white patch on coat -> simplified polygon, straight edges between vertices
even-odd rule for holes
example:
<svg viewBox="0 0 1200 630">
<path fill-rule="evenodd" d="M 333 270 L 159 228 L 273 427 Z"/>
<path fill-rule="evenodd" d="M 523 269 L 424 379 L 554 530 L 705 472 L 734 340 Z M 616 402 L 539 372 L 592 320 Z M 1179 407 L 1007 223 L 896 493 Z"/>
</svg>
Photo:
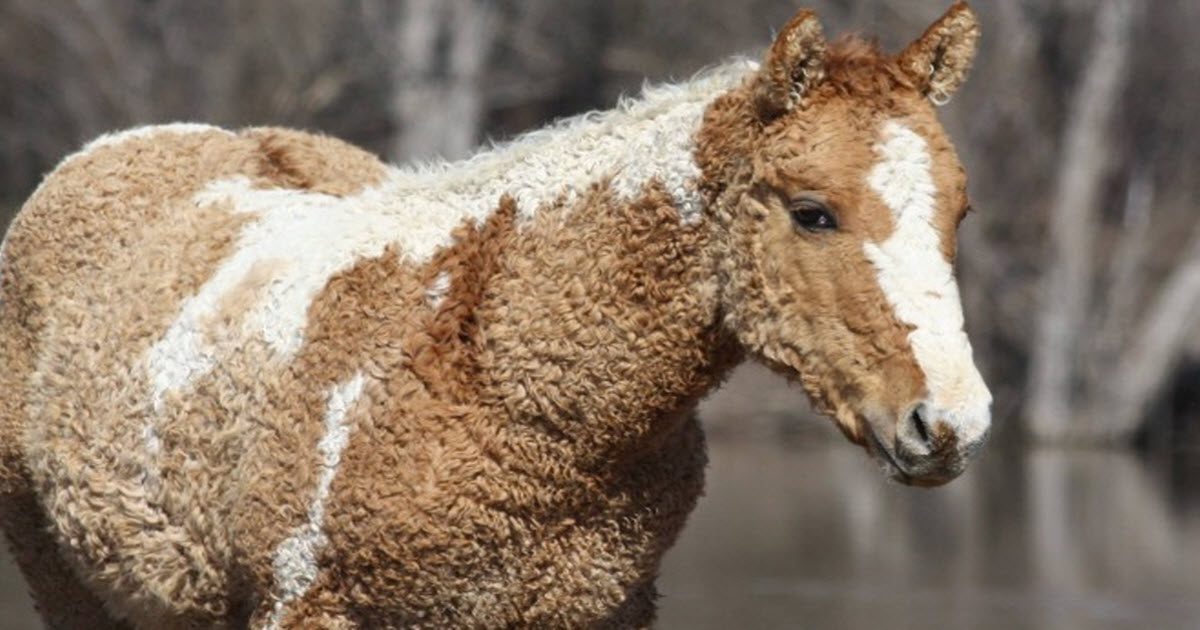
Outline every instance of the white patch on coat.
<svg viewBox="0 0 1200 630">
<path fill-rule="evenodd" d="M 161 490 L 161 470 L 159 466 L 159 459 L 162 449 L 162 442 L 156 422 L 146 422 L 142 428 L 142 439 L 144 463 L 141 482 L 147 494 L 153 497 Z"/>
<path fill-rule="evenodd" d="M 315 581 L 318 573 L 318 555 L 327 542 L 323 527 L 326 503 L 344 450 L 348 443 L 352 426 L 347 420 L 347 414 L 362 393 L 364 382 L 363 374 L 357 373 L 348 381 L 333 388 L 328 397 L 324 419 L 324 434 L 317 446 L 319 461 L 319 475 L 313 498 L 308 508 L 307 521 L 295 529 L 292 534 L 277 546 L 273 560 L 276 600 L 266 628 L 273 629 L 279 627 L 289 603 L 303 596 Z"/>
<path fill-rule="evenodd" d="M 426 291 L 426 297 L 431 307 L 436 311 L 440 306 L 444 298 L 451 286 L 451 278 L 450 273 L 442 270 L 436 277 Z"/>
<path fill-rule="evenodd" d="M 896 220 L 896 230 L 882 243 L 864 242 L 865 253 L 877 269 L 878 279 L 899 320 L 914 327 L 909 336 L 910 344 L 927 383 L 932 420 L 944 422 L 958 433 L 960 443 L 967 444 L 982 436 L 990 424 L 991 395 L 974 363 L 970 343 L 963 328 L 964 322 L 960 299 L 952 267 L 940 250 L 940 236 L 935 224 L 937 190 L 931 174 L 932 161 L 925 139 L 897 121 L 887 121 L 882 128 L 883 141 L 875 147 L 880 160 L 869 173 L 868 182 L 892 211 Z"/>
<path fill-rule="evenodd" d="M 256 215 L 239 236 L 235 250 L 195 295 L 185 300 L 176 319 L 148 353 L 146 360 L 155 411 L 162 411 L 166 394 L 185 388 L 214 368 L 219 357 L 216 345 L 202 325 L 258 262 L 272 262 L 275 275 L 245 318 L 242 334 L 264 341 L 285 360 L 302 346 L 308 306 L 333 275 L 366 258 L 378 256 L 391 244 L 409 262 L 419 266 L 452 242 L 453 230 L 469 219 L 482 224 L 507 194 L 515 199 L 521 216 L 529 219 L 539 208 L 563 201 L 568 205 L 606 177 L 619 199 L 635 199 L 651 179 L 658 179 L 672 195 L 685 222 L 698 221 L 703 205 L 696 185 L 700 173 L 694 159 L 694 138 L 709 102 L 738 84 L 757 66 L 744 60 L 721 66 L 684 84 L 647 88 L 641 99 L 624 101 L 614 110 L 575 117 L 459 162 L 430 164 L 410 169 L 391 168 L 381 183 L 347 198 L 291 189 L 255 189 L 245 177 L 214 182 L 194 198 L 197 205 L 230 203 L 234 212 Z"/>
<path fill-rule="evenodd" d="M 286 189 L 255 189 L 245 177 L 213 183 L 194 198 L 198 206 L 230 202 L 234 212 L 254 214 L 257 218 L 240 233 L 233 255 L 227 258 L 195 295 L 185 300 L 178 315 L 161 339 L 149 349 L 146 359 L 152 390 L 151 398 L 156 411 L 162 411 L 165 394 L 183 388 L 212 370 L 217 362 L 217 347 L 205 322 L 211 321 L 225 296 L 241 285 L 249 274 L 267 262 L 275 272 L 242 320 L 242 337 L 261 340 L 280 357 L 289 357 L 302 346 L 308 306 L 333 275 L 353 266 L 359 260 L 380 256 L 388 244 L 398 241 L 397 235 L 422 231 L 404 215 L 379 211 L 386 203 L 386 193 L 374 188 L 359 195 L 344 198 L 318 193 Z M 431 252 L 421 251 L 420 256 L 427 257 Z"/>
</svg>

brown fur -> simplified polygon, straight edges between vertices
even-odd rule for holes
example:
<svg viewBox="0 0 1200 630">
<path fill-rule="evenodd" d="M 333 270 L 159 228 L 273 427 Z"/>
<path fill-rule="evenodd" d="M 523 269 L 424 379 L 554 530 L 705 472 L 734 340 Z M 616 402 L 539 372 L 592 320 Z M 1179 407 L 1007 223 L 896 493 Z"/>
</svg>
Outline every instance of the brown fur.
<svg viewBox="0 0 1200 630">
<path fill-rule="evenodd" d="M 336 619 L 366 626 L 513 624 L 528 626 L 575 626 L 584 620 L 620 628 L 647 622 L 654 591 L 645 577 L 674 539 L 700 488 L 703 460 L 699 429 L 686 411 L 736 357 L 731 347 L 716 343 L 714 356 L 695 356 L 695 335 L 714 335 L 710 303 L 671 303 L 687 294 L 662 283 L 667 278 L 682 288 L 705 269 L 690 267 L 705 236 L 699 231 L 680 242 L 677 215 L 662 192 L 655 191 L 597 222 L 582 212 L 571 213 L 564 230 L 551 225 L 553 212 L 519 235 L 511 229 L 515 209 L 508 200 L 482 228 L 463 227 L 456 245 L 434 259 L 420 276 L 429 279 L 437 268 L 452 270 L 452 288 L 436 313 L 423 306 L 423 284 L 405 281 L 395 254 L 363 263 L 333 281 L 311 311 L 317 327 L 296 371 L 328 384 L 348 375 L 348 366 L 328 370 L 346 356 L 369 357 L 367 371 L 381 375 L 340 467 L 327 525 L 331 538 L 320 583 L 290 610 L 288 619 Z M 276 529 L 243 553 L 264 555 L 288 530 L 261 521 L 261 511 L 237 528 L 247 533 Z M 664 300 L 666 309 L 632 310 L 621 303 Z M 609 370 L 643 365 L 652 367 L 636 379 Z M 619 248 L 586 255 L 588 242 L 619 244 Z M 596 208 L 608 194 L 601 188 L 579 206 Z M 286 490 L 263 484 L 263 502 Z M 648 328 L 669 332 L 662 338 L 632 334 Z M 597 330 L 594 321 L 608 313 L 611 330 Z M 686 325 L 644 321 L 651 313 Z M 396 570 L 419 556 L 419 570 Z M 586 268 L 575 263 L 577 255 L 594 258 Z M 660 418 L 665 409 L 678 415 L 668 423 Z M 499 298 L 526 293 L 533 299 Z M 629 408 L 646 399 L 649 409 Z M 249 564 L 269 566 L 263 557 Z"/>
<path fill-rule="evenodd" d="M 44 496 L 67 497 L 105 487 L 131 498 L 121 508 L 135 530 L 121 531 L 121 521 L 91 521 L 61 513 L 50 503 L 50 516 L 67 539 L 93 541 L 70 554 L 94 587 L 126 594 L 120 614 L 166 620 L 163 604 L 178 605 L 187 616 L 199 613 L 188 605 L 195 600 L 210 619 L 228 614 L 221 596 L 203 594 L 226 588 L 213 567 L 226 561 L 228 545 L 215 521 L 194 509 L 194 501 L 216 502 L 221 490 L 213 477 L 229 471 L 230 465 L 205 462 L 209 480 L 195 477 L 183 494 L 172 493 L 176 472 L 195 467 L 187 460 L 165 463 L 163 496 L 138 499 L 142 491 L 120 478 L 139 465 L 131 459 L 142 449 L 133 424 L 122 421 L 131 409 L 143 407 L 141 373 L 128 369 L 174 316 L 178 295 L 193 293 L 224 257 L 243 219 L 215 208 L 199 210 L 183 203 L 206 182 L 241 172 L 266 184 L 258 142 L 269 138 L 276 147 L 301 133 L 258 129 L 243 140 L 215 132 L 181 136 L 173 143 L 136 138 L 69 159 L 24 207 L 6 240 L 4 338 L 9 344 L 23 339 L 39 365 L 64 366 L 53 371 L 31 367 L 9 371 L 15 380 L 9 392 L 27 392 L 4 400 L 23 406 L 4 416 L 8 436 L 27 435 L 27 440 L 5 439 L 5 445 L 28 444 L 28 454 L 15 452 L 5 457 L 3 469 L 15 492 L 28 487 L 26 461 L 39 461 L 33 476 Z M 185 431 L 166 430 L 164 438 L 182 452 L 205 452 L 222 433 L 208 429 L 220 416 L 194 404 L 174 424 Z M 92 458 L 110 459 L 110 448 L 122 452 L 112 478 L 100 473 L 80 476 Z M 138 594 L 164 570 L 185 579 L 165 587 L 153 600 Z M 205 547 L 180 554 L 169 547 L 204 532 Z M 25 414 L 62 419 L 25 428 L 17 424 Z M 315 139 L 296 145 L 294 162 L 301 163 Z M 359 169 L 360 187 L 382 173 L 377 164 L 373 171 Z M 72 369 L 95 370 L 94 378 L 84 383 Z M 144 527 L 163 531 L 154 543 L 139 531 Z M 79 453 L 74 435 L 89 435 L 86 450 Z M 98 624 L 97 611 L 89 607 L 79 614 Z M 50 591 L 73 588 L 66 582 L 45 587 Z M 88 479 L 77 491 L 65 480 Z M 342 145 L 352 158 L 343 163 L 353 164 L 358 151 Z M 88 339 L 101 331 L 108 331 L 107 339 Z M 34 592 L 39 601 L 57 598 Z M 83 212 L 62 213 L 60 208 L 77 208 Z M 36 539 L 32 532 L 14 538 Z M 166 568 L 179 561 L 187 568 Z M 96 513 L 113 514 L 108 506 Z"/>
</svg>

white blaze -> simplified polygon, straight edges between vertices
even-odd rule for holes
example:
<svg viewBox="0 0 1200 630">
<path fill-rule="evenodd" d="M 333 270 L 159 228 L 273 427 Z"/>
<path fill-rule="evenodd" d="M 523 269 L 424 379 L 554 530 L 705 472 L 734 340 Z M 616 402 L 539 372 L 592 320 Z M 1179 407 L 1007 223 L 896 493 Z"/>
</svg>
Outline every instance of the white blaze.
<svg viewBox="0 0 1200 630">
<path fill-rule="evenodd" d="M 868 183 L 892 211 L 896 222 L 895 232 L 881 243 L 865 242 L 864 251 L 876 268 L 880 285 L 900 320 L 914 327 L 909 340 L 917 361 L 925 376 L 933 419 L 949 424 L 965 442 L 983 435 L 990 422 L 991 395 L 974 364 L 971 347 L 965 331 L 960 299 L 952 267 L 941 253 L 940 236 L 935 224 L 937 190 L 931 174 L 932 161 L 925 139 L 899 122 L 889 120 L 882 128 L 883 140 L 875 147 L 880 159 L 868 175 Z"/>
<path fill-rule="evenodd" d="M 440 306 L 442 301 L 451 287 L 451 278 L 450 273 L 442 270 L 435 278 L 426 291 L 426 296 L 432 308 L 436 311 Z"/>
<path fill-rule="evenodd" d="M 352 426 L 346 419 L 348 411 L 361 395 L 364 382 L 362 374 L 358 373 L 348 381 L 333 388 L 328 397 L 324 421 L 325 433 L 317 445 L 319 460 L 319 476 L 313 499 L 309 506 L 307 522 L 299 527 L 276 548 L 273 563 L 276 599 L 267 628 L 278 628 L 287 604 L 304 595 L 315 581 L 318 571 L 318 554 L 327 542 L 323 527 L 325 508 L 332 482 L 337 472 L 342 453 L 348 443 Z"/>
</svg>

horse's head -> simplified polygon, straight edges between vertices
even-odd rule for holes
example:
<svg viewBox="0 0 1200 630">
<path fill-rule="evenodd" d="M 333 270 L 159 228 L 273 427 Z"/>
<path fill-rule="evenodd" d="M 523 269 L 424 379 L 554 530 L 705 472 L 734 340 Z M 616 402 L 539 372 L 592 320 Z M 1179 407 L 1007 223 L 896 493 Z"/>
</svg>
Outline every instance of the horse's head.
<svg viewBox="0 0 1200 630">
<path fill-rule="evenodd" d="M 872 44 L 853 38 L 827 46 L 814 14 L 802 11 L 781 32 L 749 83 L 709 108 L 698 155 L 715 184 L 712 189 L 728 240 L 723 269 L 723 305 L 731 328 L 749 351 L 802 384 L 818 408 L 832 416 L 850 439 L 864 446 L 894 478 L 912 484 L 937 485 L 956 477 L 987 437 L 991 396 L 973 362 L 953 271 L 957 227 L 968 208 L 965 174 L 933 107 L 947 100 L 964 79 L 974 53 L 978 31 L 975 15 L 959 2 L 898 56 L 884 55 Z"/>
</svg>

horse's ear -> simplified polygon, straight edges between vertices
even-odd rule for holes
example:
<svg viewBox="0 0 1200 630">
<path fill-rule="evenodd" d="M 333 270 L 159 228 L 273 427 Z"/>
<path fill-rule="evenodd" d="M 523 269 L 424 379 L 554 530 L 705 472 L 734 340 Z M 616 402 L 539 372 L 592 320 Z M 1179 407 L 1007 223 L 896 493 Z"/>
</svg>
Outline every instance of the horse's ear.
<svg viewBox="0 0 1200 630">
<path fill-rule="evenodd" d="M 814 12 L 810 10 L 802 10 L 795 15 L 778 35 L 768 51 L 758 77 L 754 95 L 760 116 L 768 120 L 789 110 L 823 77 L 826 45 L 821 26 Z"/>
<path fill-rule="evenodd" d="M 898 57 L 899 64 L 914 80 L 921 91 L 935 104 L 942 105 L 948 102 L 953 94 L 965 80 L 975 55 L 980 31 L 976 15 L 966 2 L 959 1 L 949 8 L 945 14 L 930 26 L 922 36 L 908 46 Z"/>
</svg>

